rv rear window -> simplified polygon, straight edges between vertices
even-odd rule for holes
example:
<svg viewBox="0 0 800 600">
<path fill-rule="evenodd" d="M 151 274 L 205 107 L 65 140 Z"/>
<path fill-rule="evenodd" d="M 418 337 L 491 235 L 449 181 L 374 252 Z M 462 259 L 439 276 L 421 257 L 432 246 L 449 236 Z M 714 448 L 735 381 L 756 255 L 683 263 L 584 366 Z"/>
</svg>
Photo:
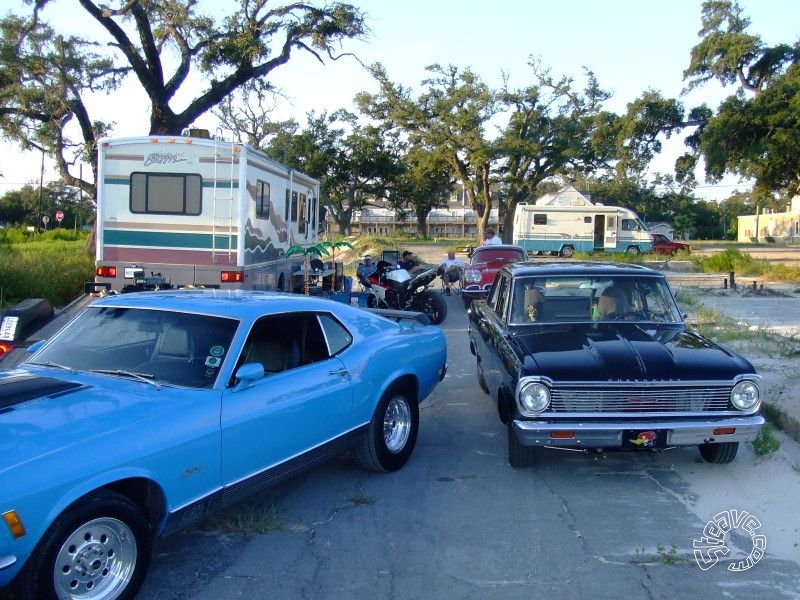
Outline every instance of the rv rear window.
<svg viewBox="0 0 800 600">
<path fill-rule="evenodd" d="M 547 214 L 543 213 L 534 213 L 533 217 L 533 221 L 534 225 L 546 225 L 547 223 Z"/>
<path fill-rule="evenodd" d="M 130 209 L 132 213 L 176 214 L 199 215 L 202 210 L 202 178 L 196 174 L 142 173 L 131 173 L 130 184 Z"/>
</svg>

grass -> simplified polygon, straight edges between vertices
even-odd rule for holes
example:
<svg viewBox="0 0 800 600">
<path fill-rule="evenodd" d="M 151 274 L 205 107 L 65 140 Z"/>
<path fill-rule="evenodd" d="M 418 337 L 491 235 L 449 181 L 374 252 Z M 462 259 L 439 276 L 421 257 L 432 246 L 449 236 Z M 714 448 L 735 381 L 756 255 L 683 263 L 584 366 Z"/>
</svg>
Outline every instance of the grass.
<svg viewBox="0 0 800 600">
<path fill-rule="evenodd" d="M 761 429 L 757 438 L 751 442 L 753 450 L 757 455 L 764 455 L 776 452 L 780 448 L 781 444 L 780 440 L 775 435 L 775 427 L 769 420 Z"/>
<path fill-rule="evenodd" d="M 285 524 L 278 514 L 277 509 L 274 504 L 266 508 L 252 504 L 238 504 L 209 517 L 200 523 L 199 530 L 229 533 L 261 534 L 285 530 Z"/>
<path fill-rule="evenodd" d="M 74 240 L 48 240 L 0 245 L 0 309 L 12 306 L 27 298 L 46 298 L 56 307 L 64 306 L 79 296 L 82 291 L 84 282 L 91 281 L 93 277 L 94 258 L 86 248 L 85 238 Z"/>
</svg>

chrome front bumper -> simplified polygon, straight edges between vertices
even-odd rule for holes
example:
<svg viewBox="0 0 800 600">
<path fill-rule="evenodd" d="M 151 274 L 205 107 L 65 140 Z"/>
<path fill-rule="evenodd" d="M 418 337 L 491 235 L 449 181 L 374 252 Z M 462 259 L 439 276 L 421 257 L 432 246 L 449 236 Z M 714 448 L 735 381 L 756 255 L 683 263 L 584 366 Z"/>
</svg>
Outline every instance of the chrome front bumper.
<svg viewBox="0 0 800 600">
<path fill-rule="evenodd" d="M 597 420 L 582 422 L 575 421 L 560 423 L 514 420 L 513 428 L 520 443 L 526 446 L 575 447 L 595 448 L 608 447 L 606 448 L 626 446 L 630 440 L 623 437 L 626 432 L 660 432 L 666 436 L 665 446 L 681 446 L 711 443 L 754 441 L 765 421 L 761 415 L 748 416 L 701 420 L 649 420 L 645 421 Z M 735 428 L 735 433 L 715 434 L 715 430 L 722 428 Z M 563 437 L 564 432 L 573 432 L 573 438 Z"/>
</svg>

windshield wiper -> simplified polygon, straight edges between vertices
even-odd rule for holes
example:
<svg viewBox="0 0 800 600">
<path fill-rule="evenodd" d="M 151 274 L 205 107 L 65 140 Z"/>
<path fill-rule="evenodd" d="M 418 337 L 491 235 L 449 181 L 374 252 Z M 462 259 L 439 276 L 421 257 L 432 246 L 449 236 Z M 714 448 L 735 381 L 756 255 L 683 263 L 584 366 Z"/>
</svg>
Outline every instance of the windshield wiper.
<svg viewBox="0 0 800 600">
<path fill-rule="evenodd" d="M 126 377 L 153 385 L 157 389 L 161 389 L 162 386 L 155 379 L 155 374 L 140 373 L 118 369 L 92 369 L 90 372 L 94 373 L 111 375 L 123 377 Z"/>
<path fill-rule="evenodd" d="M 53 362 L 29 362 L 31 363 L 26 363 L 31 365 L 48 367 L 66 371 L 74 373 L 78 371 L 71 367 L 57 363 Z"/>
</svg>

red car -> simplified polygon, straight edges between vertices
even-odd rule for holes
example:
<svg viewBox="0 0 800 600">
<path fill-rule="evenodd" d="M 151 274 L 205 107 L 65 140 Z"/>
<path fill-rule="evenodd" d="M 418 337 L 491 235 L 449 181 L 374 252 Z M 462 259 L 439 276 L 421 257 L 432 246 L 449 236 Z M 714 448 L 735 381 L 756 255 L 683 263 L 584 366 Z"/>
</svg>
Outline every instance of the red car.
<svg viewBox="0 0 800 600">
<path fill-rule="evenodd" d="M 483 245 L 474 249 L 470 259 L 470 264 L 464 268 L 461 281 L 461 294 L 465 308 L 469 309 L 471 302 L 475 299 L 486 299 L 497 273 L 504 265 L 527 260 L 528 256 L 525 249 L 516 245 Z"/>
<path fill-rule="evenodd" d="M 658 233 L 652 233 L 653 241 L 653 253 L 672 255 L 679 251 L 684 251 L 689 252 L 690 246 L 687 244 L 671 240 L 665 235 Z"/>
</svg>

